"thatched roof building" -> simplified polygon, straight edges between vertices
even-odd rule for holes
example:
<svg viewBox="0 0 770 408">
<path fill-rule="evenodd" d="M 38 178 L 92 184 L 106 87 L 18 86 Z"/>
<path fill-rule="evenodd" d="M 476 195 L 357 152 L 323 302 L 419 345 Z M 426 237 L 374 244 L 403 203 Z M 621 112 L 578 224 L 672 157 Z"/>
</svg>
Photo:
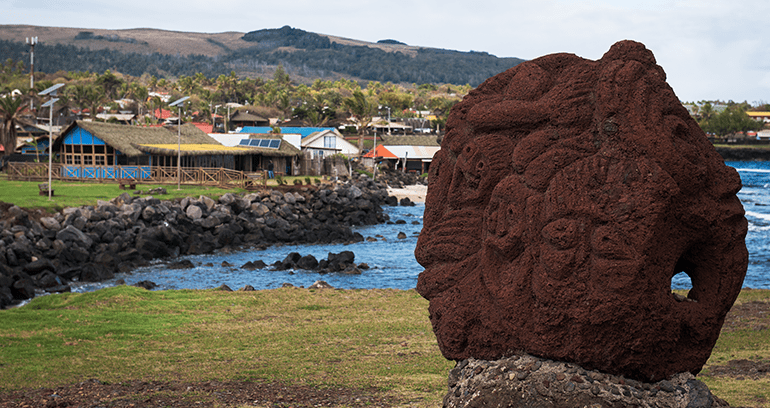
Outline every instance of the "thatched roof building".
<svg viewBox="0 0 770 408">
<path fill-rule="evenodd" d="M 93 144 L 92 138 L 96 137 L 122 154 L 131 157 L 140 156 L 146 154 L 139 149 L 141 145 L 164 144 L 177 144 L 177 132 L 176 127 L 171 128 L 161 127 L 143 127 L 109 123 L 85 121 L 75 121 L 62 132 L 62 136 L 55 141 L 53 149 L 60 149 L 61 145 L 69 135 L 71 144 Z M 220 145 L 218 142 L 191 124 L 183 124 L 181 128 L 181 144 Z M 83 133 L 90 133 L 90 138 Z"/>
<path fill-rule="evenodd" d="M 267 162 L 271 160 L 279 162 L 289 171 L 301 152 L 295 147 L 285 142 L 278 136 L 264 136 L 276 139 L 273 147 L 250 146 L 248 142 L 242 146 L 224 146 L 192 124 L 185 124 L 180 127 L 145 127 L 96 122 L 78 121 L 66 128 L 54 144 L 54 150 L 59 152 L 65 165 L 79 168 L 64 170 L 73 174 L 96 173 L 96 170 L 83 167 L 90 166 L 98 167 L 107 166 L 146 166 L 146 171 L 153 166 L 177 166 L 178 157 L 182 167 L 219 167 L 250 172 L 265 168 Z"/>
</svg>

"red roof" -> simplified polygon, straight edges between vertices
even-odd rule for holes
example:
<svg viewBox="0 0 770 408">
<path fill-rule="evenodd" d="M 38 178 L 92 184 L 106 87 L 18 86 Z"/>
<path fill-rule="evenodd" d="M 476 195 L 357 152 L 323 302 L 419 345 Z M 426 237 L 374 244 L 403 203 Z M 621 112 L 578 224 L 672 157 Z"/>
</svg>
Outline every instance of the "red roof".
<svg viewBox="0 0 770 408">
<path fill-rule="evenodd" d="M 192 124 L 194 125 L 202 131 L 206 133 L 213 133 L 213 126 L 212 124 L 197 122 L 193 122 Z"/>
<path fill-rule="evenodd" d="M 159 119 L 167 119 L 172 116 L 172 111 L 159 108 L 152 111 L 154 116 Z"/>
<path fill-rule="evenodd" d="M 377 158 L 378 157 L 398 159 L 398 157 L 391 152 L 382 145 L 378 145 L 374 150 L 371 150 L 364 155 L 363 157 L 370 158 L 374 157 L 374 153 L 376 153 Z"/>
</svg>

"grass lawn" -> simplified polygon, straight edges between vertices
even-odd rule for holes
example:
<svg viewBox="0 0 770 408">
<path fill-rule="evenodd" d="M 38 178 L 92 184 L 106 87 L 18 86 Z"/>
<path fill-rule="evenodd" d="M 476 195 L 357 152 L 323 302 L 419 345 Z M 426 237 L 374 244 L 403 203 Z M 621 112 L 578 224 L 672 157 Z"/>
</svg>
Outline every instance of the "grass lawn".
<svg viewBox="0 0 770 408">
<path fill-rule="evenodd" d="M 441 356 L 428 319 L 427 302 L 413 290 L 315 290 L 288 288 L 250 292 L 224 292 L 212 290 L 149 291 L 129 286 L 120 286 L 83 294 L 68 294 L 38 297 L 26 306 L 0 312 L 0 391 L 68 384 L 93 378 L 112 383 L 137 379 L 145 381 L 276 380 L 327 387 L 377 388 L 410 400 L 417 399 L 439 403 L 446 389 L 446 374 L 453 364 Z"/>
<path fill-rule="evenodd" d="M 192 381 L 265 380 L 326 387 L 378 388 L 404 401 L 420 401 L 419 406 L 439 406 L 446 389 L 447 372 L 454 366 L 440 355 L 428 318 L 427 302 L 413 290 L 314 290 L 287 288 L 249 292 L 224 292 L 213 290 L 148 291 L 134 287 L 120 286 L 83 294 L 66 294 L 37 297 L 26 306 L 0 312 L 0 391 L 7 391 L 70 384 L 93 378 L 112 383 L 134 380 L 151 381 Z M 770 407 L 770 379 L 767 374 L 735 376 L 717 374 L 720 368 L 737 359 L 770 364 L 770 316 L 761 314 L 730 317 L 713 353 L 700 378 L 719 396 L 734 406 Z M 737 306 L 760 305 L 766 310 L 770 300 L 770 290 L 749 290 L 741 293 Z"/>
<path fill-rule="evenodd" d="M 40 181 L 18 181 L 8 180 L 6 174 L 0 172 L 0 201 L 27 208 L 42 208 L 50 212 L 55 212 L 67 207 L 74 207 L 86 205 L 95 205 L 98 199 L 107 201 L 125 192 L 133 195 L 136 190 L 121 190 L 116 183 L 80 182 L 66 182 L 53 180 L 54 195 L 50 201 L 47 195 L 43 196 L 39 195 L 39 187 Z M 159 187 L 165 188 L 168 194 L 155 197 L 164 200 L 172 200 L 189 196 L 196 197 L 203 195 L 216 199 L 227 192 L 236 193 L 242 193 L 247 191 L 241 188 L 224 188 L 208 186 L 182 185 L 181 190 L 177 190 L 177 184 L 148 184 L 140 183 L 136 185 L 137 190 L 147 191 Z M 283 180 L 289 185 L 293 185 L 296 180 L 300 180 L 305 185 L 308 177 L 300 176 L 298 177 L 284 177 Z M 276 179 L 270 179 L 267 183 L 268 188 L 278 184 Z M 311 183 L 315 184 L 316 177 L 309 177 Z"/>
</svg>

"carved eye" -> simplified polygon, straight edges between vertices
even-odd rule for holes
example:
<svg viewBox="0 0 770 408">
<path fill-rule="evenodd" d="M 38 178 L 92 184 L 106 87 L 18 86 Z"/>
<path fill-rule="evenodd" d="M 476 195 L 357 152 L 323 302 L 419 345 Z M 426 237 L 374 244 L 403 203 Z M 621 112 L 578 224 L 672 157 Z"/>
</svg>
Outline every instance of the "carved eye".
<svg viewBox="0 0 770 408">
<path fill-rule="evenodd" d="M 542 235 L 547 242 L 556 248 L 562 250 L 570 248 L 577 244 L 579 231 L 579 223 L 577 220 L 563 219 L 559 219 L 548 224 L 542 231 Z"/>
</svg>

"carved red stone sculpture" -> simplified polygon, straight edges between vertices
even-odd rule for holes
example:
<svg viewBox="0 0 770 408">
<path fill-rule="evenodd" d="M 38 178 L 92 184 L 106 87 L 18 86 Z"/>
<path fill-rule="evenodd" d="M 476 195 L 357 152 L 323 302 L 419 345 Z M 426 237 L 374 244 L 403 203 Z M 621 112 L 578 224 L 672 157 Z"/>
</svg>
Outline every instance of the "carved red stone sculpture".
<svg viewBox="0 0 770 408">
<path fill-rule="evenodd" d="M 431 166 L 423 229 L 414 254 L 425 270 L 419 275 L 417 291 L 430 301 L 430 317 L 441 351 L 447 359 L 459 360 L 471 357 L 492 360 L 519 351 L 645 381 L 656 381 L 681 372 L 697 373 L 709 357 L 725 317 L 740 290 L 749 260 L 744 240 L 748 225 L 737 193 L 742 186 L 736 170 L 727 167 L 666 82 L 666 74 L 643 44 L 624 40 L 614 45 L 599 61 L 586 60 L 571 54 L 554 54 L 525 62 L 486 81 L 455 106 L 450 115 L 445 136 Z M 671 278 L 681 271 L 690 276 L 693 286 L 686 299 L 671 293 Z"/>
</svg>

